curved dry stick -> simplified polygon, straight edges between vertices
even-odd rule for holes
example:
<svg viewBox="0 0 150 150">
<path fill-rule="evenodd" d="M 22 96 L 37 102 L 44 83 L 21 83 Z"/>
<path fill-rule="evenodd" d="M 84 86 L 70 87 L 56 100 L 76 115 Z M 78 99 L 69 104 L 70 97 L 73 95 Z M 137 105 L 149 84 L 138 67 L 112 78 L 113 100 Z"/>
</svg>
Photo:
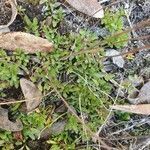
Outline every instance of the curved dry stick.
<svg viewBox="0 0 150 150">
<path fill-rule="evenodd" d="M 7 25 L 2 25 L 0 26 L 0 30 L 5 29 L 3 28 L 8 28 L 14 21 L 16 19 L 17 13 L 17 4 L 16 0 L 8 0 L 9 4 L 10 3 L 12 11 L 12 15 L 10 20 Z"/>
</svg>

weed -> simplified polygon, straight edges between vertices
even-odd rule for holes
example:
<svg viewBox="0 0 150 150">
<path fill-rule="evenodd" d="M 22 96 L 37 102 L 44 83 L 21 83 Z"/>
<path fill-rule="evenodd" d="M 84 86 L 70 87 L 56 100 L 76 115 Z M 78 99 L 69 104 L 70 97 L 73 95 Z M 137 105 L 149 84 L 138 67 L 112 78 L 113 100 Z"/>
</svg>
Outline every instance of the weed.
<svg viewBox="0 0 150 150">
<path fill-rule="evenodd" d="M 26 31 L 38 35 L 41 33 L 49 40 L 54 42 L 54 51 L 50 53 L 37 53 L 34 55 L 28 55 L 19 50 L 15 52 L 11 55 L 7 55 L 6 51 L 0 50 L 0 69 L 0 79 L 3 86 L 2 90 L 8 87 L 18 87 L 19 83 L 19 72 L 23 71 L 26 76 L 35 83 L 44 94 L 46 94 L 54 88 L 58 89 L 61 94 L 66 100 L 70 106 L 74 108 L 77 114 L 81 117 L 88 127 L 95 131 L 102 125 L 108 113 L 108 105 L 112 103 L 111 97 L 109 95 L 111 91 L 111 85 L 109 82 L 114 76 L 103 71 L 103 66 L 100 58 L 101 58 L 104 52 L 103 48 L 95 54 L 87 54 L 83 53 L 75 56 L 71 54 L 93 48 L 97 42 L 98 37 L 89 31 L 81 29 L 79 33 L 68 33 L 68 35 L 60 35 L 57 28 L 64 15 L 62 9 L 58 9 L 57 6 L 52 3 L 47 3 L 49 10 L 46 15 L 52 15 L 52 24 L 50 27 L 46 26 L 40 26 L 37 19 L 30 20 L 27 16 L 23 17 L 26 24 Z M 51 149 L 75 149 L 75 145 L 82 141 L 84 142 L 90 139 L 88 132 L 79 124 L 76 118 L 68 113 L 65 117 L 69 120 L 65 129 L 61 134 L 53 136 L 48 142 L 51 146 Z M 23 135 L 25 140 L 30 139 L 35 140 L 40 132 L 46 125 L 46 112 L 39 113 L 34 113 L 29 115 L 19 114 L 19 117 L 22 121 L 24 126 Z M 113 15 L 108 11 L 105 18 L 104 17 L 103 22 L 112 34 L 123 30 L 123 24 L 121 20 L 122 12 Z M 112 38 L 105 39 L 108 45 L 112 47 L 113 43 Z M 113 41 L 119 41 L 125 38 L 120 36 Z M 119 44 L 114 46 L 121 47 L 123 43 Z M 115 22 L 109 19 L 114 17 Z M 33 57 L 39 60 L 34 62 Z M 66 60 L 63 58 L 69 56 Z M 63 76 L 65 73 L 65 79 Z"/>
<path fill-rule="evenodd" d="M 105 38 L 107 45 L 109 45 L 111 47 L 116 46 L 114 47 L 120 48 L 126 45 L 128 41 L 128 37 L 129 38 L 127 33 L 123 34 L 118 35 L 117 37 L 112 35 L 123 31 L 124 27 L 123 17 L 125 14 L 124 10 L 122 9 L 116 12 L 112 12 L 112 11 L 108 9 L 105 13 L 105 15 L 103 19 L 102 17 L 102 22 L 106 27 L 109 30 L 110 34 L 110 35 Z"/>
<path fill-rule="evenodd" d="M 25 25 L 26 23 L 25 29 L 27 32 L 35 34 L 37 36 L 39 36 L 39 27 L 37 18 L 34 18 L 33 21 L 30 20 L 26 14 L 24 17 Z"/>
</svg>

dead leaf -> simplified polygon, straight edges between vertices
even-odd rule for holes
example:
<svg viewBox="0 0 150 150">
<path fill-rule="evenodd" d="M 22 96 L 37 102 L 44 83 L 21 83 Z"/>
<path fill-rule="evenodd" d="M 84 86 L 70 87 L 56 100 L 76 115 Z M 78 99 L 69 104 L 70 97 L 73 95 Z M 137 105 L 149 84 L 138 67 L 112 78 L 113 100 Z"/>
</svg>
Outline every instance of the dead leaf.
<svg viewBox="0 0 150 150">
<path fill-rule="evenodd" d="M 145 83 L 142 88 L 141 88 L 137 97 L 133 98 L 132 97 L 133 93 L 131 93 L 128 97 L 128 101 L 129 99 L 130 103 L 135 104 L 144 103 L 145 102 L 150 103 L 150 81 L 146 83 Z"/>
<path fill-rule="evenodd" d="M 8 131 L 14 131 L 12 132 L 17 131 L 21 131 L 23 128 L 23 126 L 20 120 L 18 120 L 15 122 L 11 122 L 8 118 L 8 110 L 6 109 L 2 109 L 4 108 L 0 107 L 0 128 Z"/>
<path fill-rule="evenodd" d="M 26 106 L 27 112 L 30 112 L 36 108 L 41 102 L 42 98 L 42 94 L 38 88 L 30 81 L 24 78 L 20 79 L 20 85 L 25 98 L 26 99 L 29 101 L 26 101 Z"/>
<path fill-rule="evenodd" d="M 16 0 L 8 0 L 7 3 L 10 3 L 12 12 L 11 18 L 7 25 L 1 25 L 0 27 L 0 31 L 1 33 L 3 29 L 4 32 L 6 27 L 6 30 L 14 21 L 16 19 L 17 13 L 17 6 L 16 8 L 17 4 Z"/>
<path fill-rule="evenodd" d="M 67 120 L 61 120 L 57 122 L 55 122 L 49 127 L 48 127 L 44 130 L 43 131 L 40 136 L 40 139 L 47 139 L 52 135 L 58 135 L 59 134 L 64 130 L 67 123 Z"/>
<path fill-rule="evenodd" d="M 96 1 L 98 0 L 66 0 L 70 5 L 79 11 L 90 16 L 92 16 L 96 18 L 103 18 L 104 16 L 104 12 L 102 6 Z"/>
<path fill-rule="evenodd" d="M 17 49 L 18 48 L 22 49 L 26 52 L 30 53 L 34 53 L 40 51 L 52 51 L 52 48 L 53 44 L 51 43 L 46 39 L 40 38 L 42 37 L 37 37 L 31 34 L 22 32 L 12 32 L 8 33 L 4 33 L 0 34 L 0 48 L 9 50 L 13 50 L 13 51 Z"/>
<path fill-rule="evenodd" d="M 114 109 L 123 111 L 137 114 L 150 115 L 150 104 L 141 104 L 139 105 L 117 105 L 111 106 L 111 109 Z"/>
</svg>

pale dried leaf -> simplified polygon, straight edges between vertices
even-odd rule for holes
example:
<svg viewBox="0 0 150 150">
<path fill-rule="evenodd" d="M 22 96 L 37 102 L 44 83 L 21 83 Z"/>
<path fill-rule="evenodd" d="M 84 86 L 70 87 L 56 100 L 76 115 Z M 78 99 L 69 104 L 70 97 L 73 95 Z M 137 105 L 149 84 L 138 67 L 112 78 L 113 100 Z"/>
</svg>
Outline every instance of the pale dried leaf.
<svg viewBox="0 0 150 150">
<path fill-rule="evenodd" d="M 7 28 L 13 23 L 16 18 L 17 14 L 17 6 L 16 8 L 17 4 L 16 0 L 8 0 L 9 4 L 10 3 L 12 11 L 12 15 L 10 20 L 7 25 L 1 25 L 0 28 L 0 32 L 5 31 L 5 28 Z"/>
<path fill-rule="evenodd" d="M 38 107 L 38 106 L 41 102 L 42 98 L 42 94 L 40 90 L 30 81 L 24 78 L 20 79 L 20 85 L 25 98 L 26 99 L 29 101 L 26 101 L 26 106 L 27 112 L 29 112 L 33 110 L 37 107 Z"/>
<path fill-rule="evenodd" d="M 25 51 L 26 52 L 30 53 L 34 53 L 40 51 L 44 51 L 44 52 L 48 51 L 52 51 L 52 48 L 53 44 L 46 39 L 44 39 L 40 37 L 35 36 L 31 34 L 22 32 L 11 32 L 9 33 L 4 33 L 0 34 L 0 48 L 9 50 L 13 50 L 13 51 L 17 49 L 18 48 L 19 48 Z"/>
<path fill-rule="evenodd" d="M 141 88 L 137 97 L 135 98 L 131 98 L 131 93 L 128 97 L 128 101 L 129 99 L 130 103 L 134 104 L 145 103 L 143 102 L 150 103 L 150 81 L 146 83 L 145 83 L 142 88 Z"/>
<path fill-rule="evenodd" d="M 112 110 L 113 109 L 119 110 L 123 111 L 137 114 L 150 115 L 150 104 L 142 104 L 138 105 L 118 105 L 110 106 Z"/>
<path fill-rule="evenodd" d="M 8 118 L 8 110 L 4 109 L 1 107 L 0 108 L 0 128 L 8 131 L 14 131 L 12 132 L 17 131 L 21 131 L 23 128 L 23 126 L 20 120 L 18 120 L 15 122 L 11 122 Z"/>
<path fill-rule="evenodd" d="M 104 12 L 102 6 L 96 1 L 98 0 L 66 0 L 70 5 L 79 11 L 90 16 L 92 16 L 96 18 L 103 18 L 104 16 Z"/>
</svg>

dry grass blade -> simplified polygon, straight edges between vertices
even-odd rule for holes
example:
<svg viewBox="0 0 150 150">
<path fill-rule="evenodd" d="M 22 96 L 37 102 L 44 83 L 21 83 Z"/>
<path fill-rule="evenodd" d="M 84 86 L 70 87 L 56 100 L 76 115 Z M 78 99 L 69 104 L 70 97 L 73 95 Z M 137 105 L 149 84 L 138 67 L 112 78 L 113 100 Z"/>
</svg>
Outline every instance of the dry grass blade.
<svg viewBox="0 0 150 150">
<path fill-rule="evenodd" d="M 137 114 L 150 115 L 150 104 L 141 104 L 139 105 L 118 105 L 110 106 L 111 109 L 119 110 L 123 111 Z"/>
<path fill-rule="evenodd" d="M 8 0 L 9 4 L 10 3 L 12 11 L 12 15 L 10 20 L 7 25 L 2 25 L 0 26 L 0 30 L 5 29 L 3 28 L 8 28 L 14 21 L 16 19 L 17 13 L 17 6 L 16 8 L 17 4 L 16 0 Z"/>
<path fill-rule="evenodd" d="M 127 42 L 131 40 L 131 41 L 136 40 L 147 40 L 145 39 L 150 40 L 150 35 L 146 35 L 144 36 L 137 37 L 131 38 L 130 38 L 123 40 L 118 41 L 113 43 L 112 41 L 113 46 L 114 45 L 120 43 Z"/>
<path fill-rule="evenodd" d="M 13 32 L 9 33 L 6 33 L 0 34 L 0 48 L 9 50 L 13 50 L 13 51 L 19 48 L 25 51 L 26 52 L 30 53 L 34 53 L 40 51 L 46 52 L 47 50 L 47 52 L 52 51 L 53 44 L 46 39 L 40 38 L 42 37 L 37 37 L 31 34 L 22 32 Z"/>
<path fill-rule="evenodd" d="M 131 49 L 131 50 L 127 52 L 121 53 L 118 55 L 114 55 L 109 57 L 114 57 L 126 55 L 133 53 L 139 52 L 139 51 L 143 50 L 150 49 L 150 45 L 147 45 L 139 48 Z M 107 58 L 108 58 L 108 57 L 107 56 Z"/>
</svg>

